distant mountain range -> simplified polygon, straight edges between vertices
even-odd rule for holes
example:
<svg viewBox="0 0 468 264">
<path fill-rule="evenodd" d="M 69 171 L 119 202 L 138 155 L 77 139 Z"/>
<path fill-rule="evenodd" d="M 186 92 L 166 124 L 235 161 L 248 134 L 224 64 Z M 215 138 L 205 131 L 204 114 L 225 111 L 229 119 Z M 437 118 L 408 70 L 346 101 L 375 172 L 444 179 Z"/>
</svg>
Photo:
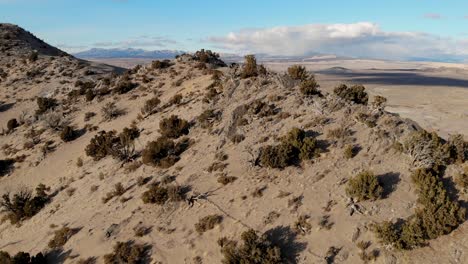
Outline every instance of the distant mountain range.
<svg viewBox="0 0 468 264">
<path fill-rule="evenodd" d="M 127 48 L 123 49 L 118 48 L 108 49 L 97 48 L 93 48 L 88 50 L 72 54 L 76 57 L 84 59 L 94 58 L 97 59 L 127 58 L 155 59 L 172 59 L 176 56 L 185 53 L 184 51 L 172 50 L 155 50 L 151 51 L 140 49 Z"/>
</svg>

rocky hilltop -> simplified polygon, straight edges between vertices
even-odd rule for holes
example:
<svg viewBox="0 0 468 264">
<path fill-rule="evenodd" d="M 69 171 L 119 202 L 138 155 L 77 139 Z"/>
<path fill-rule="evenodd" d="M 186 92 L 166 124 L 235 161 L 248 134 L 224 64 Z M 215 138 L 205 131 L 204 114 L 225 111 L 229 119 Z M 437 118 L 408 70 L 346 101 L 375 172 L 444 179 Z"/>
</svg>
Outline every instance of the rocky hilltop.
<svg viewBox="0 0 468 264">
<path fill-rule="evenodd" d="M 244 64 L 225 65 L 216 53 L 203 50 L 193 54 L 184 54 L 173 60 L 157 61 L 125 71 L 76 59 L 42 42 L 16 26 L 1 24 L 1 48 L 9 51 L 1 53 L 0 122 L 4 127 L 1 137 L 0 170 L 1 217 L 0 232 L 0 263 L 371 263 L 462 263 L 467 260 L 465 189 L 468 185 L 468 143 L 459 135 L 446 140 L 421 128 L 414 122 L 385 111 L 386 99 L 379 96 L 370 99 L 363 86 L 341 85 L 326 93 L 302 66 L 293 66 L 284 73 L 275 73 L 258 64 L 253 56 L 247 56 Z"/>
</svg>

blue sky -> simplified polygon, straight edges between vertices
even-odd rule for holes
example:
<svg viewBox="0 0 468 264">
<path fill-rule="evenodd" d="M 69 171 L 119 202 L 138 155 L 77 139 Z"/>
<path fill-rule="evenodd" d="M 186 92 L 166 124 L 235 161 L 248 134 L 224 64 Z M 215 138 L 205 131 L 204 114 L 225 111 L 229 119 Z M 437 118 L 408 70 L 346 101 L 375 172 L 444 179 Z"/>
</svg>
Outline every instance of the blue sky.
<svg viewBox="0 0 468 264">
<path fill-rule="evenodd" d="M 384 58 L 405 59 L 412 54 L 416 57 L 435 56 L 463 57 L 468 51 L 464 46 L 468 41 L 468 0 L 349 0 L 305 1 L 254 0 L 222 1 L 206 0 L 202 1 L 188 0 L 33 0 L 0 0 L 0 21 L 18 24 L 48 42 L 70 52 L 95 47 L 107 48 L 122 47 L 131 47 L 149 49 L 178 49 L 190 51 L 205 47 L 221 51 L 239 53 L 260 52 L 291 55 L 312 54 L 316 52 L 362 57 L 367 54 Z"/>
</svg>

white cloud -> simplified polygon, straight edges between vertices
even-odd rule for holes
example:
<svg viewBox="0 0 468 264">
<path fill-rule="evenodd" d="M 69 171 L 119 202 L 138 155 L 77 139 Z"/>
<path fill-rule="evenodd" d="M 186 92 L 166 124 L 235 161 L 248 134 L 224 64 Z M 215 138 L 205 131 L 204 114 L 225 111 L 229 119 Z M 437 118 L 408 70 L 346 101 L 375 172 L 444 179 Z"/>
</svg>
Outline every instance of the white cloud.
<svg viewBox="0 0 468 264">
<path fill-rule="evenodd" d="M 204 40 L 225 51 L 241 53 L 266 53 L 274 55 L 308 55 L 316 53 L 329 53 L 345 56 L 390 59 L 402 59 L 423 58 L 439 60 L 452 59 L 468 55 L 468 48 L 463 44 L 468 41 L 448 38 L 444 38 L 429 34 L 417 32 L 391 32 L 383 31 L 377 24 L 368 22 L 347 24 L 310 24 L 298 26 L 285 26 L 255 29 L 245 29 L 222 36 L 214 36 Z"/>
</svg>

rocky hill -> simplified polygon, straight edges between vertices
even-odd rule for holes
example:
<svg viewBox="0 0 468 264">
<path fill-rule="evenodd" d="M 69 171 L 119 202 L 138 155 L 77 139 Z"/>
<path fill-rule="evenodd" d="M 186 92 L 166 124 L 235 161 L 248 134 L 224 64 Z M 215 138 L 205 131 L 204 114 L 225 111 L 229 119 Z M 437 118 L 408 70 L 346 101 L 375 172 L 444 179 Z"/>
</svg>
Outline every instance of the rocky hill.
<svg viewBox="0 0 468 264">
<path fill-rule="evenodd" d="M 227 66 L 211 51 L 201 51 L 170 61 L 158 61 L 120 73 L 109 67 L 95 65 L 67 56 L 39 53 L 37 58 L 2 53 L 0 60 L 9 60 L 10 66 L 2 68 L 0 124 L 4 124 L 0 157 L 0 186 L 2 214 L 0 229 L 0 262 L 17 258 L 34 257 L 19 263 L 337 263 L 464 263 L 466 259 L 465 189 L 468 185 L 468 143 L 456 135 L 446 141 L 419 127 L 416 123 L 385 111 L 386 100 L 382 97 L 369 98 L 364 87 L 340 85 L 331 92 L 323 91 L 313 77 L 300 66 L 291 67 L 286 73 L 274 73 L 257 64 L 254 57 L 247 57 L 245 64 Z M 23 54 L 30 54 L 34 48 L 24 49 Z"/>
</svg>

